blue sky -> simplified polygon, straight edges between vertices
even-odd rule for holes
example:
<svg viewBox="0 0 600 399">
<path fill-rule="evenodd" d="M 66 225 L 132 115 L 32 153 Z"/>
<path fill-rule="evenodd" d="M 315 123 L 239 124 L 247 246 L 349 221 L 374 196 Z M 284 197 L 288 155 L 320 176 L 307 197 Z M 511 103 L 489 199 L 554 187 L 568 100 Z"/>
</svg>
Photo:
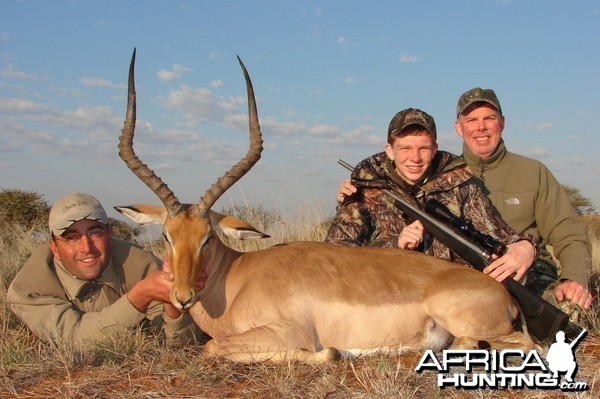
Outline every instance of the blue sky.
<svg viewBox="0 0 600 399">
<path fill-rule="evenodd" d="M 503 136 L 510 150 L 543 161 L 561 182 L 577 187 L 600 208 L 599 114 L 600 98 L 600 2 L 556 0 L 322 1 L 62 1 L 2 0 L 0 10 L 0 187 L 38 191 L 50 202 L 69 191 L 83 191 L 95 195 L 108 207 L 138 203 L 159 203 L 154 194 L 129 171 L 117 155 L 117 144 L 125 113 L 127 72 L 132 49 L 137 48 L 136 78 L 138 105 L 136 149 L 141 159 L 157 172 L 183 202 L 193 202 L 247 150 L 245 84 L 235 55 L 241 56 L 254 82 L 265 145 L 262 160 L 217 202 L 215 210 L 243 202 L 275 209 L 287 215 L 305 209 L 327 216 L 333 213 L 337 188 L 348 173 L 336 163 L 339 157 L 353 164 L 384 148 L 387 125 L 397 110 L 417 106 L 433 115 L 437 123 L 440 148 L 459 153 L 462 141 L 454 131 L 454 111 L 459 94 L 475 86 L 495 89 L 508 122 Z"/>
</svg>

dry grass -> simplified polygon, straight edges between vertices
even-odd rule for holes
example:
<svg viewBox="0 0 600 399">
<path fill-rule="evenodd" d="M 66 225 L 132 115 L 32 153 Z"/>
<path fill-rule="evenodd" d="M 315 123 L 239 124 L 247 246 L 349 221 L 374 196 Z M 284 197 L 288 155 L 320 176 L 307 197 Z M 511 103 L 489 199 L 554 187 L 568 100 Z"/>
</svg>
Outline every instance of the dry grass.
<svg viewBox="0 0 600 399">
<path fill-rule="evenodd" d="M 243 365 L 225 361 L 204 358 L 201 353 L 202 345 L 179 348 L 165 348 L 154 338 L 137 331 L 124 335 L 112 337 L 89 353 L 81 353 L 65 347 L 55 347 L 41 342 L 9 311 L 5 301 L 6 287 L 34 248 L 46 238 L 43 229 L 17 229 L 0 237 L 0 325 L 2 335 L 0 342 L 0 398 L 282 398 L 503 398 L 507 397 L 550 398 L 565 397 L 560 391 L 526 390 L 472 390 L 438 389 L 436 384 L 437 374 L 431 372 L 417 373 L 413 370 L 423 353 L 410 351 L 401 355 L 384 355 L 343 361 L 319 367 L 293 362 L 277 365 L 268 363 Z M 265 241 L 229 242 L 241 250 L 253 250 L 280 242 L 296 240 L 322 240 L 325 233 L 320 217 L 309 212 L 305 216 L 288 222 L 285 217 L 274 217 L 268 232 L 274 237 Z M 588 383 L 589 391 L 568 394 L 577 398 L 600 397 L 600 318 L 597 309 L 588 315 L 593 331 L 577 348 L 576 353 L 579 369 L 575 379 Z M 600 237 L 593 233 L 595 271 L 600 271 L 599 252 Z M 158 243 L 150 247 L 159 254 L 163 250 Z M 260 221 L 248 220 L 259 227 Z"/>
</svg>

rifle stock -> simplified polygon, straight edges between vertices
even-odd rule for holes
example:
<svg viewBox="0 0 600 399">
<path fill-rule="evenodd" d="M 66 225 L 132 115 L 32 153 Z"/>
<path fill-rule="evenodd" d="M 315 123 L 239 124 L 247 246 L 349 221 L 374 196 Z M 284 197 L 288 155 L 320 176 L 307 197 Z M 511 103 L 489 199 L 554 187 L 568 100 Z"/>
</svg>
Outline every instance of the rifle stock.
<svg viewBox="0 0 600 399">
<path fill-rule="evenodd" d="M 539 297 L 511 277 L 507 277 L 502 283 L 508 291 L 519 304 L 523 313 L 529 334 L 540 342 L 547 343 L 554 341 L 556 332 L 562 330 L 568 338 L 572 340 L 581 333 L 584 329 L 570 322 L 567 314 L 543 299 Z M 381 189 L 384 193 L 394 200 L 394 205 L 410 218 L 421 222 L 428 233 L 446 245 L 452 251 L 477 270 L 481 271 L 492 262 L 491 254 L 466 237 L 460 232 L 409 203 L 392 191 L 387 189 Z M 354 167 L 340 159 L 338 163 L 352 172 Z"/>
</svg>

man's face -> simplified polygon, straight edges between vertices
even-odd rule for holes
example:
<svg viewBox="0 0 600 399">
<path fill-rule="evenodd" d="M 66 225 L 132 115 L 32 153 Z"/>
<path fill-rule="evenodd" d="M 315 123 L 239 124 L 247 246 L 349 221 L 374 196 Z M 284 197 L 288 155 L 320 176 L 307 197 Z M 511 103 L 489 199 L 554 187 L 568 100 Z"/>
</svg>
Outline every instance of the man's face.
<svg viewBox="0 0 600 399">
<path fill-rule="evenodd" d="M 64 267 L 69 273 L 78 278 L 84 280 L 92 280 L 100 276 L 108 266 L 111 256 L 112 231 L 105 224 L 91 220 L 81 220 L 70 226 L 61 236 L 50 239 L 49 243 L 55 259 L 61 261 Z"/>
<path fill-rule="evenodd" d="M 455 123 L 455 128 L 458 134 L 462 137 L 465 144 L 469 150 L 483 159 L 487 159 L 494 153 L 500 142 L 502 132 L 504 128 L 504 119 L 492 105 L 486 105 L 474 104 L 473 106 L 466 109 L 458 118 Z"/>
<path fill-rule="evenodd" d="M 417 135 L 412 134 L 395 138 L 393 144 L 387 144 L 385 150 L 389 158 L 394 161 L 396 171 L 403 180 L 410 184 L 414 184 L 419 182 L 429 167 L 437 151 L 437 145 L 429 134 L 419 134 Z"/>
</svg>

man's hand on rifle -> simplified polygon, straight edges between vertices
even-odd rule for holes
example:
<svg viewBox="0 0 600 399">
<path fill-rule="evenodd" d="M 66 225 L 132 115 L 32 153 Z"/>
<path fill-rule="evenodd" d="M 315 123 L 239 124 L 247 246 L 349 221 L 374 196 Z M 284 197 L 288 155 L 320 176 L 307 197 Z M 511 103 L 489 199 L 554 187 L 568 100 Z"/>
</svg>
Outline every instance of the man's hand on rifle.
<svg viewBox="0 0 600 399">
<path fill-rule="evenodd" d="M 398 244 L 399 248 L 404 249 L 416 249 L 420 244 L 423 240 L 424 232 L 424 228 L 421 222 L 417 220 L 403 228 L 398 238 Z"/>
<path fill-rule="evenodd" d="M 507 245 L 507 252 L 501 257 L 496 259 L 483 270 L 484 273 L 500 282 L 511 276 L 517 281 L 521 279 L 525 274 L 534 261 L 536 250 L 532 243 L 526 240 L 522 240 L 512 244 Z"/>
<path fill-rule="evenodd" d="M 336 196 L 336 199 L 338 203 L 342 203 L 343 202 L 345 197 L 347 196 L 351 196 L 353 194 L 357 192 L 357 188 L 353 185 L 350 183 L 350 179 L 345 179 L 341 186 L 340 187 Z"/>
<path fill-rule="evenodd" d="M 567 300 L 584 308 L 584 309 L 588 309 L 591 305 L 593 298 L 591 294 L 588 289 L 579 283 L 575 281 L 569 280 L 564 280 L 556 287 L 555 292 L 555 296 L 558 302 L 559 301 Z"/>
</svg>

